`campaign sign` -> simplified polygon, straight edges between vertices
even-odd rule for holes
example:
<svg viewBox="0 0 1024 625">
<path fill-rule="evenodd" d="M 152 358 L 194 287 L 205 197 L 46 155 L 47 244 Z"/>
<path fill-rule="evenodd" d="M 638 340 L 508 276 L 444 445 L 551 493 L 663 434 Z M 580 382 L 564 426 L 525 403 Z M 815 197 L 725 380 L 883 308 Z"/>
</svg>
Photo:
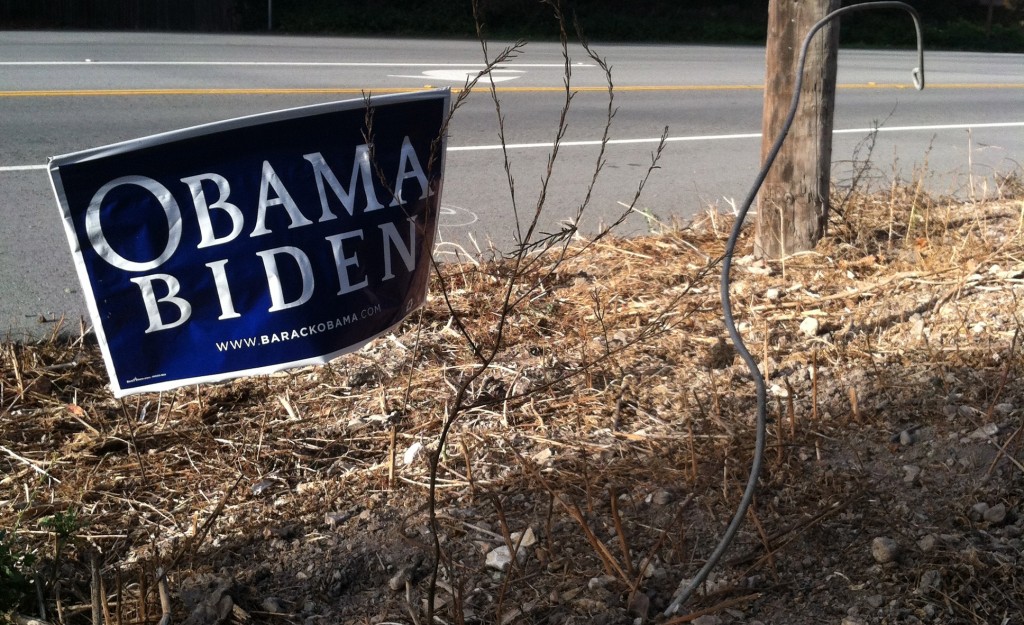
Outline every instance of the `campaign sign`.
<svg viewBox="0 0 1024 625">
<path fill-rule="evenodd" d="M 308 106 L 211 124 L 57 157 L 49 163 L 49 172 L 115 396 L 276 371 L 292 367 L 326 362 L 388 331 L 425 300 L 441 196 L 445 139 L 440 133 L 451 102 L 448 89 Z"/>
</svg>

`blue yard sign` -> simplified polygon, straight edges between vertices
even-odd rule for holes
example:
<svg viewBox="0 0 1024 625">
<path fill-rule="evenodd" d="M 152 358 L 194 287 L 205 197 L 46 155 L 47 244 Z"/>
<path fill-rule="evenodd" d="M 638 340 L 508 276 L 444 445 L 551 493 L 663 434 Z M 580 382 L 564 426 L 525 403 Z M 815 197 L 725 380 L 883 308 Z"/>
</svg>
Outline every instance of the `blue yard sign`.
<svg viewBox="0 0 1024 625">
<path fill-rule="evenodd" d="M 439 214 L 445 148 L 442 127 L 450 105 L 449 90 L 435 90 L 303 107 L 195 127 L 54 158 L 48 168 L 115 397 L 326 362 L 386 332 L 425 301 L 431 254 Z"/>
</svg>

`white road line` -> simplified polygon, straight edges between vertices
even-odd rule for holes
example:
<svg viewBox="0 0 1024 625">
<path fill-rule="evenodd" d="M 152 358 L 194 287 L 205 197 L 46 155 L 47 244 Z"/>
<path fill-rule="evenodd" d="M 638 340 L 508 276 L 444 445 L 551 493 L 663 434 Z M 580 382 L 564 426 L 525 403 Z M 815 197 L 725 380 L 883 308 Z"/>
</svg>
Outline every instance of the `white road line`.
<svg viewBox="0 0 1024 625">
<path fill-rule="evenodd" d="M 0 172 L 16 172 L 21 171 L 40 170 L 44 170 L 48 167 L 45 165 L 17 165 L 15 166 L 0 166 Z"/>
<path fill-rule="evenodd" d="M 263 67 L 374 67 L 444 68 L 485 67 L 485 64 L 477 62 L 457 63 L 421 63 L 399 62 L 306 62 L 302 61 L 288 62 L 234 61 L 103 61 L 83 60 L 81 61 L 0 61 L 0 66 L 8 67 L 19 66 L 84 66 L 88 65 L 101 66 L 240 66 Z M 563 63 L 502 63 L 497 67 L 506 68 L 565 68 Z M 595 67 L 595 64 L 573 63 L 571 67 L 582 68 Z"/>
<path fill-rule="evenodd" d="M 883 127 L 877 128 L 878 133 L 993 128 L 1024 127 L 1024 122 L 1007 122 L 1001 123 L 957 124 Z M 735 134 L 686 136 L 665 138 L 667 143 L 680 142 L 729 140 L 760 138 L 762 133 L 741 133 Z M 661 138 L 639 138 L 637 139 L 615 139 L 607 141 L 609 145 L 646 144 L 657 144 Z M 448 152 L 502 150 L 503 146 L 499 144 L 492 145 L 464 146 L 449 147 Z M 551 142 L 509 144 L 504 148 L 513 149 L 551 148 L 555 145 Z M 602 143 L 598 140 L 586 141 L 562 141 L 561 147 L 597 146 Z M 875 128 L 834 129 L 834 134 L 865 134 L 873 132 Z"/>
<path fill-rule="evenodd" d="M 972 124 L 951 124 L 870 128 L 836 129 L 833 134 L 867 134 L 876 130 L 881 133 L 999 128 L 1017 128 L 1024 127 L 1024 121 L 1015 122 L 980 123 Z M 737 133 L 738 134 L 703 135 L 668 137 L 665 141 L 671 143 L 680 142 L 713 141 L 747 139 L 756 139 L 761 137 L 761 133 Z M 492 145 L 460 146 L 448 146 L 448 152 L 492 151 L 503 149 L 502 144 Z M 657 144 L 661 138 L 637 138 L 635 139 L 615 139 L 607 141 L 609 145 Z M 554 144 L 550 142 L 507 144 L 504 149 L 526 149 L 552 148 Z M 47 165 L 17 165 L 13 166 L 0 166 L 0 173 L 36 170 L 45 170 Z M 598 140 L 586 141 L 563 141 L 561 147 L 598 146 L 602 143 Z"/>
</svg>

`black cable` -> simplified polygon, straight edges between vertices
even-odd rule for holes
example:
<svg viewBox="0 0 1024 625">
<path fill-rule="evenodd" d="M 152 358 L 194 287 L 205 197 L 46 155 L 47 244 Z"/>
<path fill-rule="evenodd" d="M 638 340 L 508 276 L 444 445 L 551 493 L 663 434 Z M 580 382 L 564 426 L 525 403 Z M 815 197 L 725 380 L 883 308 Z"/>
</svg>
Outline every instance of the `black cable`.
<svg viewBox="0 0 1024 625">
<path fill-rule="evenodd" d="M 749 369 L 756 387 L 757 401 L 756 430 L 754 456 L 748 481 L 736 513 L 716 548 L 686 589 L 674 599 L 664 613 L 665 617 L 674 614 L 679 608 L 707 578 L 727 549 L 739 528 L 755 493 L 763 458 L 766 434 L 766 396 L 765 381 L 755 361 L 745 346 L 735 325 L 730 298 L 730 272 L 734 250 L 745 218 L 782 146 L 797 113 L 807 52 L 814 35 L 830 21 L 844 14 L 859 10 L 893 8 L 906 10 L 913 19 L 917 36 L 918 66 L 912 71 L 915 88 L 924 89 L 924 70 L 923 39 L 919 16 L 915 9 L 904 2 L 880 1 L 853 5 L 833 11 L 812 26 L 803 42 L 797 66 L 796 78 L 790 110 L 781 130 L 766 158 L 752 188 L 738 213 L 725 249 L 720 284 L 720 291 L 726 328 L 735 348 Z"/>
</svg>

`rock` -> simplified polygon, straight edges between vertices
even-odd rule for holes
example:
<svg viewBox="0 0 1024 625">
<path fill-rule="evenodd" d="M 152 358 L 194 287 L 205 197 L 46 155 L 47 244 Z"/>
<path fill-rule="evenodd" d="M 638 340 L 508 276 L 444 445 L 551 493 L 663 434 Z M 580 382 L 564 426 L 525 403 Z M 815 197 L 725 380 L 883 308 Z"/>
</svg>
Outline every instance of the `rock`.
<svg viewBox="0 0 1024 625">
<path fill-rule="evenodd" d="M 695 625 L 720 625 L 724 622 L 721 617 L 714 615 L 705 615 L 697 618 L 691 622 Z"/>
<path fill-rule="evenodd" d="M 325 514 L 325 524 L 330 528 L 340 525 L 350 518 L 350 514 L 346 512 L 329 512 Z"/>
<path fill-rule="evenodd" d="M 658 567 L 656 567 L 654 559 L 647 562 L 644 568 L 640 573 L 644 579 L 648 579 L 656 575 L 659 571 Z"/>
<path fill-rule="evenodd" d="M 182 622 L 186 625 L 207 625 L 225 623 L 235 606 L 232 597 L 227 593 L 234 583 L 229 580 L 214 579 L 205 584 L 195 588 L 183 587 L 181 597 L 187 608 L 191 610 L 189 616 Z"/>
<path fill-rule="evenodd" d="M 1014 405 L 1010 403 L 999 403 L 994 406 L 994 411 L 996 415 L 1004 417 L 1007 416 L 1014 411 Z"/>
<path fill-rule="evenodd" d="M 533 546 L 537 541 L 535 534 L 532 528 L 528 528 L 524 533 L 516 532 L 511 533 L 510 537 L 513 545 L 518 545 L 520 549 L 527 547 Z"/>
<path fill-rule="evenodd" d="M 492 550 L 486 555 L 485 564 L 488 567 L 500 571 L 504 571 L 510 564 L 512 560 L 511 553 L 507 546 L 503 545 Z"/>
<path fill-rule="evenodd" d="M 424 448 L 423 444 L 417 441 L 410 446 L 405 452 L 403 456 L 403 462 L 405 466 L 409 466 L 413 464 Z"/>
<path fill-rule="evenodd" d="M 671 493 L 664 489 L 660 489 L 650 495 L 650 502 L 658 506 L 663 506 L 667 504 L 671 501 L 672 497 Z"/>
<path fill-rule="evenodd" d="M 969 419 L 973 419 L 981 415 L 981 413 L 978 409 L 971 406 L 965 405 L 960 405 L 957 410 L 957 415 L 962 418 Z"/>
<path fill-rule="evenodd" d="M 487 553 L 485 561 L 485 565 L 490 568 L 500 571 L 504 571 L 510 564 L 512 560 L 511 552 L 507 545 L 502 545 Z M 537 542 L 535 535 L 531 527 L 523 533 L 516 532 L 511 534 L 513 545 L 519 543 L 519 548 L 517 552 L 517 560 L 522 563 L 525 559 L 527 554 L 527 547 L 531 546 Z"/>
<path fill-rule="evenodd" d="M 261 495 L 277 484 L 277 480 L 266 478 L 252 485 L 251 490 L 252 493 L 257 496 Z"/>
<path fill-rule="evenodd" d="M 388 584 L 389 588 L 393 591 L 402 591 L 406 586 L 407 582 L 411 581 L 411 569 L 407 567 L 403 567 L 390 578 Z"/>
<path fill-rule="evenodd" d="M 998 435 L 1000 430 L 999 425 L 994 423 L 989 423 L 978 428 L 968 435 L 968 438 L 975 440 L 985 440 L 990 439 Z M 962 409 L 967 407 L 961 407 Z"/>
<path fill-rule="evenodd" d="M 985 521 L 992 524 L 1001 524 L 1007 518 L 1007 510 L 1005 504 L 999 503 L 985 511 L 982 516 Z"/>
<path fill-rule="evenodd" d="M 859 617 L 855 616 L 845 616 L 841 622 L 841 625 L 867 625 L 867 622 Z"/>
<path fill-rule="evenodd" d="M 719 337 L 714 345 L 708 351 L 704 364 L 714 370 L 719 370 L 727 368 L 733 364 L 736 353 L 732 345 Z"/>
<path fill-rule="evenodd" d="M 641 622 L 646 619 L 650 609 L 650 598 L 644 593 L 637 591 L 632 596 L 629 601 L 628 610 L 629 614 L 633 616 L 638 617 Z"/>
<path fill-rule="evenodd" d="M 876 562 L 883 564 L 892 562 L 896 560 L 899 554 L 899 546 L 893 539 L 886 537 L 876 537 L 871 544 L 871 553 Z"/>
<path fill-rule="evenodd" d="M 930 569 L 923 572 L 918 583 L 917 591 L 921 594 L 926 594 L 938 588 L 941 582 L 941 574 L 938 570 Z"/>
<path fill-rule="evenodd" d="M 605 588 L 616 581 L 617 577 L 607 575 L 595 577 L 590 579 L 587 584 L 588 590 L 592 591 Z"/>
<path fill-rule="evenodd" d="M 223 623 L 227 622 L 229 618 L 235 610 L 235 606 L 233 599 L 230 595 L 225 594 L 221 598 L 217 606 L 217 623 Z"/>
<path fill-rule="evenodd" d="M 969 514 L 969 518 L 973 521 L 981 521 L 989 509 L 989 505 L 984 502 L 980 502 L 973 505 Z"/>
<path fill-rule="evenodd" d="M 766 290 L 764 297 L 767 301 L 775 302 L 781 298 L 781 291 L 777 288 L 770 288 Z"/>
<path fill-rule="evenodd" d="M 266 597 L 260 604 L 264 611 L 275 614 L 283 613 L 284 610 L 280 600 L 275 597 Z"/>
<path fill-rule="evenodd" d="M 928 534 L 917 541 L 918 548 L 924 553 L 928 553 L 934 550 L 938 544 L 938 538 L 933 534 Z"/>
<path fill-rule="evenodd" d="M 904 482 L 910 484 L 917 482 L 921 473 L 921 467 L 914 465 L 903 465 L 904 477 Z"/>
<path fill-rule="evenodd" d="M 805 336 L 814 337 L 818 335 L 820 324 L 816 318 L 812 317 L 807 317 L 800 323 L 800 330 Z"/>
<path fill-rule="evenodd" d="M 768 391 L 772 396 L 782 398 L 788 398 L 790 394 L 787 389 L 778 384 L 772 384 Z"/>
<path fill-rule="evenodd" d="M 916 437 L 913 431 L 907 430 L 902 430 L 899 435 L 899 441 L 900 445 L 905 446 L 910 446 L 916 442 Z"/>
<path fill-rule="evenodd" d="M 885 596 L 878 594 L 869 596 L 866 600 L 869 606 L 875 609 L 879 608 L 885 604 Z"/>
<path fill-rule="evenodd" d="M 549 448 L 545 448 L 533 455 L 531 459 L 535 464 L 543 466 L 547 465 L 553 456 L 553 451 Z"/>
<path fill-rule="evenodd" d="M 911 318 L 910 336 L 915 340 L 920 341 L 925 338 L 926 334 L 924 319 L 918 314 L 914 314 Z"/>
</svg>

